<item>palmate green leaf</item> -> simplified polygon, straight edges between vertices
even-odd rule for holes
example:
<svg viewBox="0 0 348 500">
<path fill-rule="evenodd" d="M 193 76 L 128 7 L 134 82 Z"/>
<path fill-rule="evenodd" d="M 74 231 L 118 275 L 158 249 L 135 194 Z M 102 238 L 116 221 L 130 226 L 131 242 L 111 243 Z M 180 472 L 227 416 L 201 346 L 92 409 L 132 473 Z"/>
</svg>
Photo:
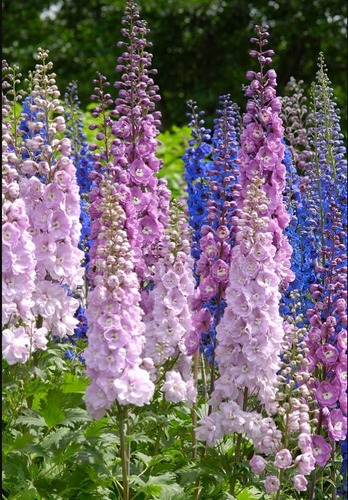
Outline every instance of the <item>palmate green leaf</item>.
<svg viewBox="0 0 348 500">
<path fill-rule="evenodd" d="M 49 429 L 50 429 L 59 423 L 65 420 L 67 414 L 61 409 L 65 407 L 66 398 L 60 389 L 52 389 L 48 391 L 45 399 L 41 401 L 40 408 L 40 413 L 44 419 Z"/>
<path fill-rule="evenodd" d="M 42 400 L 46 398 L 48 388 L 45 392 L 36 392 L 34 395 L 34 397 L 32 403 L 32 409 L 37 410 L 39 411 L 41 403 Z"/>
<path fill-rule="evenodd" d="M 30 427 L 36 427 L 40 428 L 45 427 L 47 426 L 45 420 L 38 412 L 38 411 L 30 409 L 27 409 L 23 411 L 23 413 L 16 419 L 15 423 L 22 424 L 26 425 Z"/>
<path fill-rule="evenodd" d="M 141 443 L 153 443 L 155 439 L 151 438 L 145 434 L 140 432 L 134 432 L 136 433 L 132 433 L 129 437 L 128 435 L 125 442 L 129 443 L 133 442 L 138 444 Z"/>
<path fill-rule="evenodd" d="M 223 499 L 226 500 L 236 500 L 239 498 L 234 496 L 233 495 L 226 491 L 223 494 Z"/>
<path fill-rule="evenodd" d="M 27 458 L 24 454 L 16 455 L 12 454 L 3 463 L 3 473 L 4 485 L 7 490 L 7 484 L 12 484 L 19 485 L 26 480 L 32 478 L 29 469 L 28 470 Z"/>
<path fill-rule="evenodd" d="M 23 500 L 37 500 L 42 499 L 33 483 L 29 480 L 26 480 L 22 487 L 18 489 L 18 493 L 20 494 L 20 499 Z"/>
<path fill-rule="evenodd" d="M 136 458 L 146 465 L 147 466 L 153 461 L 153 457 L 152 457 L 140 452 L 141 451 L 136 451 L 131 455 Z"/>
<path fill-rule="evenodd" d="M 60 422 L 60 425 L 63 425 L 71 427 L 78 423 L 86 423 L 93 420 L 90 416 L 87 411 L 81 408 L 70 408 L 66 410 L 66 418 Z"/>
<path fill-rule="evenodd" d="M 260 499 L 264 496 L 264 492 L 261 492 L 255 488 L 251 486 L 242 490 L 237 496 L 237 500 L 255 500 Z"/>
<path fill-rule="evenodd" d="M 59 455 L 54 459 L 54 463 L 59 464 L 59 463 L 63 463 L 65 462 L 73 456 L 78 454 L 81 448 L 81 444 L 79 443 L 75 443 L 71 444 L 67 447 L 63 449 L 61 447 L 59 450 Z"/>
<path fill-rule="evenodd" d="M 53 430 L 43 439 L 41 443 L 44 449 L 48 450 L 47 451 L 51 450 L 55 448 L 59 448 L 60 444 L 64 437 L 66 437 L 69 433 L 70 435 L 70 429 L 66 427 L 60 427 L 58 428 Z"/>
<path fill-rule="evenodd" d="M 70 373 L 66 373 L 64 376 L 64 381 L 61 389 L 63 393 L 79 393 L 84 394 L 89 382 L 87 378 L 83 376 L 78 376 L 74 374 Z"/>
<path fill-rule="evenodd" d="M 109 432 L 102 432 L 98 438 L 98 442 L 105 448 L 106 446 L 110 446 L 114 447 L 115 445 L 119 445 L 120 439 L 119 441 L 119 436 L 117 432 L 107 431 Z"/>
<path fill-rule="evenodd" d="M 27 434 L 18 435 L 15 440 L 11 443 L 9 445 L 7 449 L 5 449 L 5 454 L 9 453 L 14 450 L 16 451 L 23 450 L 27 450 L 29 445 L 33 443 L 35 441 L 36 437 L 32 434 L 26 433 Z"/>
<path fill-rule="evenodd" d="M 198 470 L 194 464 L 187 464 L 182 467 L 177 472 L 179 476 L 178 483 L 182 486 L 190 485 L 194 484 L 199 474 Z"/>
<path fill-rule="evenodd" d="M 84 435 L 86 439 L 92 438 L 90 439 L 96 438 L 107 428 L 109 420 L 108 417 L 105 417 L 98 421 L 93 421 L 92 418 L 87 428 L 84 432 Z"/>
<path fill-rule="evenodd" d="M 148 480 L 147 485 L 155 486 L 156 487 L 161 487 L 157 498 L 161 500 L 185 500 L 185 494 L 183 488 L 177 483 L 177 479 L 175 474 L 167 473 L 160 475 L 154 476 L 150 476 Z"/>
</svg>

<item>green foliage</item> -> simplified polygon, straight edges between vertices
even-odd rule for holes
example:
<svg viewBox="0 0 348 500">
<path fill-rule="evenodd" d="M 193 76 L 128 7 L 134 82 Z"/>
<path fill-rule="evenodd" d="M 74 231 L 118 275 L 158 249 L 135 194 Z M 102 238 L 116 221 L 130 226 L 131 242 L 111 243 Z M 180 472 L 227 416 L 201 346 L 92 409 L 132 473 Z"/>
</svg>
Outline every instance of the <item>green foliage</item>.
<svg viewBox="0 0 348 500">
<path fill-rule="evenodd" d="M 99 421 L 92 420 L 85 409 L 84 392 L 88 381 L 84 375 L 84 366 L 79 362 L 64 358 L 65 345 L 51 343 L 47 351 L 38 351 L 27 365 L 8 366 L 4 361 L 3 415 L 3 498 L 14 499 L 50 500 L 61 499 L 122 499 L 122 474 L 119 426 L 116 410 L 112 411 Z M 147 408 L 130 408 L 126 444 L 130 449 L 130 468 L 129 479 L 131 498 L 139 500 L 185 500 L 193 497 L 199 480 L 202 487 L 201 499 L 206 500 L 235 498 L 245 500 L 259 497 L 256 490 L 245 489 L 235 497 L 230 494 L 230 479 L 237 474 L 248 477 L 247 467 L 238 468 L 234 462 L 234 440 L 223 440 L 217 448 L 207 448 L 204 459 L 199 458 L 205 448 L 201 442 L 198 446 L 198 458 L 194 459 L 192 443 L 193 425 L 191 411 L 185 404 L 175 405 L 163 402 L 162 396 L 159 392 Z M 202 412 L 205 406 L 202 400 L 200 406 Z"/>
<path fill-rule="evenodd" d="M 253 25 L 267 22 L 271 28 L 271 44 L 276 53 L 273 64 L 278 74 L 278 89 L 280 96 L 291 76 L 304 80 L 309 87 L 316 70 L 316 61 L 320 51 L 324 52 L 339 105 L 344 112 L 342 129 L 346 130 L 347 116 L 344 104 L 347 90 L 346 63 L 347 56 L 346 31 L 347 3 L 340 0 L 317 0 L 310 2 L 305 0 L 271 1 L 256 0 L 252 2 L 209 0 L 139 0 L 141 15 L 146 19 L 151 30 L 149 38 L 153 43 L 154 65 L 159 71 L 155 81 L 160 87 L 162 98 L 160 105 L 166 129 L 175 124 L 183 126 L 186 122 L 186 100 L 194 98 L 207 113 L 208 121 L 212 119 L 218 103 L 218 96 L 229 92 L 236 103 L 243 107 L 245 103 L 242 88 L 250 62 L 248 57 L 249 39 L 253 34 Z M 92 80 L 98 70 L 113 82 L 117 77 L 114 68 L 121 49 L 116 48 L 116 43 L 120 38 L 120 24 L 126 0 L 82 0 L 54 2 L 50 0 L 2 0 L 2 10 L 5 28 L 3 35 L 3 57 L 19 65 L 24 75 L 32 66 L 32 58 L 39 45 L 50 50 L 58 78 L 59 88 L 64 89 L 71 80 L 78 80 L 82 104 L 86 107 L 93 89 Z"/>
<path fill-rule="evenodd" d="M 181 159 L 187 147 L 187 141 L 189 141 L 191 129 L 187 126 L 179 127 L 174 125 L 170 130 L 167 130 L 159 135 L 158 138 L 162 143 L 158 150 L 158 157 L 163 160 L 163 165 L 159 173 L 159 177 L 165 177 L 168 182 L 168 186 L 171 191 L 174 198 L 180 198 L 184 193 L 184 186 L 183 182 L 184 168 L 182 159 Z"/>
</svg>

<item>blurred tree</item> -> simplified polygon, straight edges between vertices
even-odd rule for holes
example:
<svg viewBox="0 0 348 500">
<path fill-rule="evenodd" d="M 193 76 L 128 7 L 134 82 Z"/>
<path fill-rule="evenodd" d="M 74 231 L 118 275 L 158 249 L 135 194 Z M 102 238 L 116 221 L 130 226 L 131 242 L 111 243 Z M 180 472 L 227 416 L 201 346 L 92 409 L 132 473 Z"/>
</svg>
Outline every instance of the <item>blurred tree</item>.
<svg viewBox="0 0 348 500">
<path fill-rule="evenodd" d="M 242 87 L 246 83 L 245 74 L 252 64 L 248 54 L 250 48 L 249 39 L 253 34 L 253 25 L 267 22 L 271 28 L 270 46 L 275 50 L 274 67 L 278 74 L 278 91 L 280 95 L 291 76 L 304 80 L 307 90 L 315 77 L 318 54 L 323 51 L 343 119 L 342 126 L 346 131 L 347 121 L 347 110 L 345 104 L 347 85 L 346 67 L 347 63 L 346 29 L 347 15 L 347 4 L 341 0 L 249 0 L 138 0 L 142 16 L 146 19 L 151 30 L 150 38 L 153 42 L 154 65 L 159 71 L 156 80 L 160 87 L 162 98 L 161 108 L 164 126 L 168 127 L 173 124 L 181 125 L 186 123 L 186 101 L 191 98 L 197 100 L 200 107 L 206 110 L 209 125 L 216 109 L 219 95 L 230 92 L 233 100 L 243 108 L 245 104 Z M 3 24 L 3 56 L 11 63 L 17 63 L 24 74 L 33 67 L 33 56 L 39 46 L 49 49 L 55 66 L 58 83 L 62 92 L 71 80 L 78 80 L 80 97 L 83 105 L 87 105 L 93 86 L 91 82 L 97 70 L 103 73 L 112 81 L 118 77 L 114 70 L 121 49 L 116 49 L 116 43 L 120 38 L 120 24 L 126 0 L 2 0 Z"/>
</svg>

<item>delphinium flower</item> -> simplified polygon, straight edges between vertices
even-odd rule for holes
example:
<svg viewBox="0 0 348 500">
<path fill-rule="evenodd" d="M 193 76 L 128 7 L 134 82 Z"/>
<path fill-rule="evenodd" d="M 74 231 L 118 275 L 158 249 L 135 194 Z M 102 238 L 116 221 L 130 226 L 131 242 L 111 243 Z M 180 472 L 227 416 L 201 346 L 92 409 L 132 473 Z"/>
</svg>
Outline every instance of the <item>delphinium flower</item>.
<svg viewBox="0 0 348 500">
<path fill-rule="evenodd" d="M 283 321 L 279 313 L 280 287 L 284 288 L 294 278 L 290 268 L 291 247 L 283 233 L 289 218 L 282 200 L 282 192 L 285 182 L 285 167 L 282 162 L 284 151 L 282 140 L 283 128 L 279 117 L 280 103 L 276 96 L 276 75 L 274 70 L 263 71 L 272 61 L 273 50 L 262 50 L 268 38 L 267 27 L 256 28 L 258 38 L 251 39 L 258 44 L 259 50 L 251 50 L 251 55 L 259 59 L 260 72 L 249 71 L 247 77 L 252 80 L 246 92 L 249 99 L 243 121 L 245 127 L 241 135 L 241 147 L 238 152 L 240 174 L 238 179 L 240 187 L 237 199 L 238 207 L 234 221 L 237 228 L 235 245 L 232 249 L 229 282 L 226 292 L 226 308 L 222 319 L 217 327 L 218 346 L 216 350 L 219 372 L 210 401 L 214 412 L 202 419 L 196 435 L 211 444 L 218 438 L 233 432 L 243 433 L 257 445 L 263 437 L 262 425 L 264 420 L 258 410 L 260 403 L 268 415 L 275 413 L 278 406 L 276 399 L 277 372 L 280 366 L 278 356 L 283 341 L 284 331 Z M 281 436 L 273 420 L 267 417 L 270 421 L 269 446 L 274 449 L 279 445 Z"/>
<path fill-rule="evenodd" d="M 291 94 L 281 98 L 282 104 L 281 116 L 284 126 L 284 137 L 288 148 L 285 152 L 285 161 L 290 151 L 292 162 L 289 158 L 285 163 L 287 167 L 287 181 L 283 195 L 289 198 L 288 209 L 291 217 L 289 225 L 285 231 L 293 248 L 292 261 L 292 269 L 295 274 L 295 280 L 290 285 L 284 297 L 284 308 L 281 312 L 286 313 L 288 298 L 292 290 L 299 290 L 302 305 L 301 314 L 305 313 L 310 304 L 308 293 L 309 287 L 315 280 L 316 238 L 314 229 L 308 222 L 310 216 L 306 202 L 305 193 L 309 181 L 308 170 L 310 161 L 314 155 L 309 144 L 308 125 L 312 119 L 306 103 L 307 99 L 304 95 L 303 81 L 298 82 L 292 77 L 287 86 L 287 91 Z"/>
<path fill-rule="evenodd" d="M 86 392 L 87 409 L 94 419 L 100 419 L 116 400 L 119 405 L 133 404 L 139 406 L 149 403 L 155 389 L 148 371 L 140 367 L 142 360 L 141 356 L 145 342 L 145 325 L 142 320 L 143 312 L 140 306 L 140 295 L 138 279 L 134 269 L 134 254 L 129 243 L 126 227 L 127 216 L 119 201 L 119 186 L 105 177 L 98 177 L 99 196 L 97 208 L 99 213 L 99 227 L 96 237 L 99 241 L 97 257 L 93 265 L 97 267 L 97 272 L 94 277 L 93 286 L 88 295 L 86 314 L 89 326 L 87 334 L 88 346 L 84 351 L 87 373 L 91 380 Z"/>
<path fill-rule="evenodd" d="M 20 81 L 20 75 L 16 66 L 11 67 L 3 60 L 2 67 L 3 76 L 2 93 L 2 237 L 2 355 L 10 365 L 17 363 L 26 363 L 31 353 L 38 349 L 45 349 L 47 342 L 47 330 L 43 327 L 37 328 L 32 310 L 36 276 L 35 269 L 36 264 L 35 253 L 35 248 L 30 231 L 30 226 L 25 204 L 19 194 L 19 177 L 18 166 L 21 162 L 20 148 L 19 119 L 16 107 L 23 97 L 22 92 L 17 92 L 16 88 Z"/>
<path fill-rule="evenodd" d="M 82 113 L 81 113 L 77 90 L 77 83 L 72 81 L 68 86 L 65 96 L 65 121 L 66 123 L 65 136 L 69 138 L 71 142 L 71 154 L 70 156 L 76 167 L 76 176 L 80 194 L 80 203 L 81 209 L 80 220 L 82 227 L 79 248 L 85 252 L 85 258 L 82 264 L 88 273 L 89 254 L 90 244 L 89 238 L 90 230 L 90 219 L 88 213 L 88 194 L 93 184 L 89 176 L 94 167 L 93 156 L 89 150 L 86 135 L 83 131 Z"/>
<path fill-rule="evenodd" d="M 152 75 L 156 74 L 156 70 L 151 68 L 152 54 L 147 50 L 152 44 L 145 39 L 149 31 L 146 26 L 146 22 L 141 19 L 135 2 L 131 0 L 126 3 L 126 10 L 121 33 L 128 40 L 117 43 L 119 47 L 124 47 L 124 52 L 118 59 L 116 70 L 122 73 L 121 79 L 114 84 L 119 90 L 115 108 L 108 114 L 108 118 L 117 117 L 111 124 L 112 137 L 109 138 L 107 158 L 97 152 L 93 157 L 97 162 L 94 167 L 98 168 L 98 160 L 104 160 L 110 164 L 109 171 L 112 175 L 112 181 L 119 184 L 122 190 L 120 202 L 124 207 L 127 215 L 126 228 L 136 260 L 136 270 L 140 281 L 144 283 L 153 280 L 153 268 L 157 255 L 157 247 L 161 240 L 164 228 L 168 220 L 168 212 L 170 193 L 164 179 L 158 179 L 155 174 L 160 170 L 161 160 L 155 156 L 159 142 L 156 138 L 161 116 L 160 112 L 155 110 L 156 103 L 160 98 L 157 85 L 155 85 Z M 98 129 L 97 140 L 104 141 L 105 131 Z M 91 147 L 97 151 L 97 145 Z"/>
<path fill-rule="evenodd" d="M 233 196 L 238 172 L 236 161 L 238 142 L 239 123 L 240 119 L 238 108 L 231 102 L 229 94 L 220 97 L 220 104 L 221 108 L 218 112 L 219 117 L 215 120 L 212 141 L 212 161 L 206 170 L 204 179 L 207 183 L 209 196 L 204 223 L 200 228 L 199 235 L 200 254 L 196 264 L 196 274 L 199 279 L 194 305 L 196 312 L 194 319 L 195 332 L 201 337 L 202 348 L 206 356 L 214 367 L 216 340 L 216 328 L 223 314 L 225 306 L 225 293 L 228 282 L 228 278 L 231 250 L 234 243 L 234 231 L 235 227 L 232 222 L 236 203 Z M 213 376 L 211 381 L 213 385 Z"/>
<path fill-rule="evenodd" d="M 90 218 L 88 212 L 89 203 L 88 198 L 89 193 L 93 184 L 89 176 L 94 167 L 93 155 L 89 150 L 86 135 L 83 131 L 82 113 L 80 109 L 80 102 L 78 97 L 77 82 L 71 82 L 68 86 L 65 96 L 64 106 L 65 110 L 65 118 L 66 128 L 64 132 L 71 142 L 71 152 L 70 157 L 76 167 L 76 175 L 80 196 L 80 211 L 81 233 L 79 244 L 79 248 L 84 252 L 84 259 L 81 264 L 85 268 L 84 285 L 78 297 L 80 304 L 74 316 L 80 321 L 74 331 L 75 333 L 74 337 L 68 337 L 71 342 L 85 338 L 88 326 L 86 317 L 85 316 L 86 298 L 88 291 L 88 285 L 89 252 L 91 244 L 90 235 Z M 68 350 L 66 355 L 75 358 L 75 350 Z"/>
<path fill-rule="evenodd" d="M 280 112 L 284 128 L 284 139 L 290 151 L 293 163 L 298 174 L 305 177 L 308 161 L 312 156 L 312 152 L 308 140 L 308 125 L 310 118 L 310 114 L 306 104 L 307 98 L 304 94 L 304 90 L 302 86 L 304 82 L 301 80 L 297 82 L 293 76 L 287 84 L 286 90 L 291 95 L 286 95 L 280 98 L 282 103 L 282 108 Z"/>
<path fill-rule="evenodd" d="M 326 229 L 322 230 L 324 244 L 319 252 L 319 256 L 322 265 L 316 267 L 318 282 L 311 285 L 310 289 L 312 294 L 313 306 L 307 312 L 310 324 L 310 329 L 305 341 L 309 350 L 308 359 L 311 378 L 307 383 L 314 393 L 313 407 L 319 410 L 318 422 L 314 437 L 323 445 L 323 449 L 329 446 L 332 451 L 335 447 L 335 442 L 344 440 L 347 432 L 347 403 L 346 399 L 347 383 L 347 360 L 346 356 L 347 344 L 346 284 L 347 280 L 347 274 L 345 247 L 343 240 L 345 233 L 342 229 L 342 225 L 340 209 L 332 202 L 326 215 Z M 317 465 L 324 466 L 330 457 L 330 453 L 324 453 L 325 460 L 316 460 Z M 315 474 L 312 480 L 311 499 L 314 493 Z M 321 459 L 321 447 L 317 453 L 319 459 Z M 331 444 L 324 444 L 326 438 Z"/>
<path fill-rule="evenodd" d="M 347 227 L 347 206 L 346 202 L 347 194 L 347 169 L 346 150 L 340 128 L 339 111 L 333 97 L 333 93 L 325 64 L 323 55 L 320 54 L 318 64 L 319 68 L 316 77 L 316 81 L 312 86 L 312 110 L 309 134 L 309 141 L 314 153 L 307 167 L 309 180 L 306 192 L 306 201 L 310 217 L 309 222 L 314 229 L 318 248 L 323 245 L 323 238 L 321 232 L 325 225 L 325 215 L 328 211 L 330 204 L 334 201 L 341 209 L 341 213 L 343 228 Z"/>
<path fill-rule="evenodd" d="M 71 142 L 71 157 L 76 167 L 76 174 L 81 196 L 89 193 L 92 183 L 89 178 L 89 174 L 93 168 L 93 161 L 92 154 L 88 148 L 88 144 L 86 140 L 86 135 L 83 131 L 83 126 L 82 113 L 80 107 L 80 102 L 78 96 L 78 91 L 77 82 L 71 82 L 68 86 L 65 95 L 64 103 L 65 113 L 64 112 L 66 128 L 64 132 L 65 136 L 69 138 Z"/>
<path fill-rule="evenodd" d="M 207 173 L 212 166 L 212 161 L 211 156 L 212 152 L 211 131 L 204 126 L 204 111 L 198 111 L 198 107 L 195 101 L 191 100 L 187 103 L 189 110 L 188 116 L 190 120 L 189 125 L 191 132 L 192 139 L 189 140 L 189 146 L 182 158 L 185 166 L 185 178 L 187 189 L 187 202 L 189 218 L 189 224 L 193 228 L 192 243 L 192 255 L 194 259 L 194 272 L 196 269 L 196 265 L 201 253 L 200 245 L 201 231 L 202 226 L 207 222 L 208 202 L 210 194 L 210 190 L 208 184 Z M 196 275 L 197 285 L 199 281 L 198 275 Z"/>
<path fill-rule="evenodd" d="M 310 364 L 307 358 L 309 350 L 304 339 L 308 331 L 303 326 L 303 319 L 301 311 L 300 291 L 294 290 L 290 293 L 289 310 L 291 323 L 284 322 L 285 335 L 281 348 L 281 361 L 277 379 L 278 390 L 276 396 L 278 402 L 277 417 L 273 420 L 265 420 L 261 428 L 263 432 L 268 426 L 272 429 L 272 433 L 266 432 L 258 444 L 257 453 L 250 461 L 250 465 L 253 472 L 261 478 L 265 477 L 265 490 L 270 494 L 270 478 L 275 477 L 274 487 L 277 492 L 276 499 L 282 498 L 283 485 L 293 484 L 294 489 L 298 491 L 307 491 L 308 476 L 315 467 L 314 448 L 311 435 L 312 425 L 316 420 L 316 413 L 310 412 L 309 402 L 311 393 L 306 385 L 311 376 L 310 372 L 305 368 Z M 276 431 L 281 439 L 275 447 L 271 437 Z M 277 429 L 274 428 L 274 420 L 277 425 Z M 279 429 L 283 430 L 279 434 Z"/>
<path fill-rule="evenodd" d="M 346 196 L 347 165 L 339 122 L 339 116 L 322 54 L 319 58 L 319 67 L 312 90 L 313 122 L 309 132 L 309 141 L 314 152 L 313 158 L 308 167 L 309 182 L 307 187 L 305 200 L 310 214 L 309 222 L 315 230 L 317 250 L 316 271 L 316 280 L 310 287 L 313 305 L 307 310 L 310 326 L 310 330 L 306 339 L 309 355 L 312 378 L 309 383 L 314 393 L 314 406 L 318 407 L 319 413 L 316 435 L 329 440 L 333 455 L 336 447 L 335 442 L 345 440 L 347 416 L 346 393 L 346 377 L 342 374 L 346 368 L 346 329 L 347 325 L 346 298 L 347 262 L 346 258 L 347 238 L 346 232 L 347 224 L 346 204 L 342 201 Z M 310 498 L 313 498 L 316 474 L 315 470 L 311 483 Z M 324 464 L 317 461 L 318 466 Z"/>
<path fill-rule="evenodd" d="M 348 467 L 348 444 L 347 435 L 345 440 L 341 442 L 341 448 L 342 462 L 341 466 L 340 473 L 343 477 L 343 482 L 342 486 L 338 490 L 338 494 L 344 496 L 342 495 L 347 495 L 348 491 L 348 473 L 347 475 Z"/>
<path fill-rule="evenodd" d="M 33 313 L 39 318 L 38 322 L 53 334 L 61 338 L 73 334 L 77 321 L 74 316 L 79 304 L 77 300 L 68 294 L 68 290 L 74 292 L 83 284 L 82 277 L 83 271 L 80 266 L 83 253 L 78 249 L 81 227 L 79 220 L 80 210 L 78 187 L 76 181 L 76 169 L 70 158 L 70 140 L 66 138 L 58 139 L 58 133 L 63 132 L 65 128 L 65 120 L 61 115 L 64 110 L 59 99 L 60 94 L 55 82 L 55 74 L 51 72 L 53 63 L 46 61 L 49 52 L 39 49 L 37 57 L 40 61 L 31 77 L 31 91 L 21 116 L 27 125 L 23 129 L 24 136 L 21 142 L 20 149 L 23 159 L 18 167 L 20 174 L 20 196 L 25 202 L 30 224 L 30 231 L 35 245 L 36 271 L 36 288 L 33 295 L 34 300 Z M 39 133 L 46 130 L 44 137 Z"/>
<path fill-rule="evenodd" d="M 144 320 L 146 327 L 146 344 L 143 351 L 144 365 L 148 366 L 155 365 L 151 371 L 151 378 L 158 383 L 165 375 L 165 381 L 160 388 L 164 393 L 166 399 L 173 402 L 185 401 L 193 404 L 196 398 L 196 388 L 190 371 L 192 345 L 187 345 L 187 340 L 192 329 L 192 314 L 190 305 L 193 296 L 195 283 L 192 272 L 193 260 L 190 254 L 191 248 L 190 242 L 191 234 L 183 208 L 178 201 L 173 199 L 170 210 L 170 225 L 166 228 L 160 255 L 154 270 L 155 280 L 153 288 L 146 299 L 146 313 Z"/>
<path fill-rule="evenodd" d="M 290 217 L 289 223 L 285 229 L 284 232 L 293 250 L 291 257 L 291 269 L 294 274 L 295 278 L 283 292 L 280 307 L 280 311 L 284 319 L 288 321 L 291 319 L 290 309 L 293 302 L 292 296 L 295 291 L 297 304 L 300 300 L 301 306 L 299 313 L 305 317 L 305 313 L 310 303 L 308 297 L 309 287 L 313 282 L 315 278 L 315 259 L 316 253 L 314 244 L 314 240 L 308 230 L 303 231 L 302 226 L 306 221 L 306 215 L 308 216 L 305 203 L 303 203 L 303 194 L 300 189 L 301 179 L 297 172 L 289 149 L 286 145 L 283 162 L 286 168 L 286 183 L 283 193 L 283 199 Z"/>
</svg>

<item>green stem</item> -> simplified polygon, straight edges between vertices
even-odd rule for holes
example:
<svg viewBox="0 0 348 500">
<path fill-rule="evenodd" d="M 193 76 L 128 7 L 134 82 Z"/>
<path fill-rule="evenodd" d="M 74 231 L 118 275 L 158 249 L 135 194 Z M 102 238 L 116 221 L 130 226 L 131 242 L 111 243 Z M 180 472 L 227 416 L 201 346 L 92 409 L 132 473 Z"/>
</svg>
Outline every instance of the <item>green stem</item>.
<svg viewBox="0 0 348 500">
<path fill-rule="evenodd" d="M 241 460 L 241 450 L 242 438 L 242 434 L 238 434 L 237 436 L 237 440 L 235 454 L 235 458 L 234 463 L 236 464 L 240 462 Z M 231 479 L 230 482 L 230 491 L 231 495 L 235 495 L 235 488 L 237 480 L 236 474 L 234 474 Z M 247 407 L 248 399 L 248 389 L 246 386 L 244 390 L 243 403 L 243 411 L 246 411 Z"/>
<path fill-rule="evenodd" d="M 331 442 L 332 448 L 331 457 L 332 461 L 331 470 L 332 488 L 331 495 L 331 500 L 336 500 L 337 498 L 337 489 L 335 485 L 336 485 L 336 476 L 335 461 L 336 442 Z"/>
<path fill-rule="evenodd" d="M 207 379 L 206 370 L 205 358 L 203 354 L 202 352 L 201 357 L 201 364 L 202 374 L 203 386 L 205 403 L 207 403 L 208 399 Z"/>
<path fill-rule="evenodd" d="M 280 499 L 281 489 L 282 477 L 283 473 L 283 469 L 280 469 L 279 474 L 278 472 L 278 477 L 280 484 L 280 486 L 276 494 L 276 496 L 275 500 L 279 500 Z"/>
<path fill-rule="evenodd" d="M 159 426 L 155 444 L 154 451 L 154 456 L 156 456 L 157 455 L 159 450 L 160 440 L 162 434 L 163 426 L 163 422 L 161 422 L 161 424 Z M 164 392 L 163 395 L 161 407 L 161 414 L 164 414 L 164 412 L 166 404 Z"/>
<path fill-rule="evenodd" d="M 128 480 L 129 470 L 129 453 L 127 449 L 126 440 L 125 429 L 125 425 L 127 418 L 127 408 L 122 406 L 117 403 L 118 409 L 119 430 L 120 440 L 120 450 L 122 465 L 123 489 L 123 500 L 130 500 L 129 491 L 129 484 Z"/>
<path fill-rule="evenodd" d="M 309 494 L 308 500 L 313 500 L 314 498 L 314 491 L 316 482 L 316 478 L 317 468 L 316 466 L 312 474 L 312 479 Z"/>
<path fill-rule="evenodd" d="M 193 426 L 192 433 L 192 457 L 195 461 L 197 458 L 197 440 L 195 430 L 194 430 L 197 426 L 197 414 L 196 410 L 197 406 L 197 402 L 195 402 L 194 404 L 193 402 L 192 415 L 192 422 Z M 198 349 L 194 355 L 194 371 L 193 376 L 195 383 L 196 387 L 197 385 L 198 376 L 199 356 L 199 351 Z"/>
</svg>

